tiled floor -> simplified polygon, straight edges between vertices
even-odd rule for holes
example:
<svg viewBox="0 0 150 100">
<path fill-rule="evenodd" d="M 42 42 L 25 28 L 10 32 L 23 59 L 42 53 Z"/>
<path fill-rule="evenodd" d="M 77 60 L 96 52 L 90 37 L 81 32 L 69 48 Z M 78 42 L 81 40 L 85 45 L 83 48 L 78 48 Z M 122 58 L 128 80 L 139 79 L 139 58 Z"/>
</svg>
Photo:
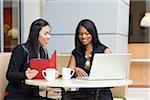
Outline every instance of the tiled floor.
<svg viewBox="0 0 150 100">
<path fill-rule="evenodd" d="M 127 100 L 150 100 L 150 88 L 129 88 L 128 91 L 128 96 Z"/>
</svg>

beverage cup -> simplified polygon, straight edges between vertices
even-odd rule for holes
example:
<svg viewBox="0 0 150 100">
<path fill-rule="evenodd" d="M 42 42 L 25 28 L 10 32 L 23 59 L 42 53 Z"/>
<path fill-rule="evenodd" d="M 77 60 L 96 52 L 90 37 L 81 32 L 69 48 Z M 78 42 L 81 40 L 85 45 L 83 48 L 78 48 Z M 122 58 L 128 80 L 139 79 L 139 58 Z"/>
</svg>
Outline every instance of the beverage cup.
<svg viewBox="0 0 150 100">
<path fill-rule="evenodd" d="M 75 71 L 74 69 L 68 68 L 62 68 L 62 79 L 65 80 L 70 80 L 73 75 L 74 75 Z"/>
<path fill-rule="evenodd" d="M 54 81 L 55 79 L 55 74 L 56 70 L 53 68 L 47 68 L 46 70 L 42 70 L 42 76 L 48 81 Z"/>
</svg>

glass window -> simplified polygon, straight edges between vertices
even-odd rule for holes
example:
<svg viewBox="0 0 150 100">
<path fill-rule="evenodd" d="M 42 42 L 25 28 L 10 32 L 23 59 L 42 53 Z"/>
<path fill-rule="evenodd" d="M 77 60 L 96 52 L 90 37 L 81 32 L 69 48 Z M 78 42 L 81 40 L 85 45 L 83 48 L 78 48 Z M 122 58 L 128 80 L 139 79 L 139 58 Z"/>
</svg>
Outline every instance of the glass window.
<svg viewBox="0 0 150 100">
<path fill-rule="evenodd" d="M 1 35 L 5 38 L 3 38 L 4 40 L 4 52 L 11 52 L 15 46 L 19 43 L 20 39 L 20 13 L 19 9 L 20 11 L 19 7 L 20 9 L 20 4 L 19 0 L 4 0 L 3 5 L 3 18 L 4 18 L 3 22 L 4 20 L 3 24 L 4 22 L 3 27 L 4 28 L 3 35 Z"/>
<path fill-rule="evenodd" d="M 148 27 L 142 27 L 140 26 L 140 22 L 144 15 L 145 15 L 145 11 L 146 12 L 150 9 L 150 5 L 149 7 L 150 1 L 148 0 L 131 0 L 130 5 L 130 14 L 129 19 L 130 17 L 129 24 L 129 43 L 150 43 L 150 35 L 149 31 L 150 32 Z"/>
</svg>

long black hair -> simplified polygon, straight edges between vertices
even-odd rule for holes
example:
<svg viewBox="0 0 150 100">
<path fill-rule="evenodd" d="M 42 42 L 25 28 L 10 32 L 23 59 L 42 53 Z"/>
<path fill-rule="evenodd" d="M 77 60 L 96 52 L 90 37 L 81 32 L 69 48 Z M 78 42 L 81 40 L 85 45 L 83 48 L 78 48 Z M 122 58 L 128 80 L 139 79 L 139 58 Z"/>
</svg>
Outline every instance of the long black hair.
<svg viewBox="0 0 150 100">
<path fill-rule="evenodd" d="M 28 38 L 27 42 L 32 46 L 34 51 L 37 56 L 38 54 L 40 45 L 39 44 L 38 39 L 40 30 L 45 26 L 48 26 L 46 25 L 50 26 L 48 22 L 42 19 L 38 19 L 36 20 L 31 24 Z"/>
<path fill-rule="evenodd" d="M 75 48 L 80 51 L 84 50 L 85 48 L 85 47 L 81 42 L 79 39 L 79 32 L 80 26 L 84 27 L 92 36 L 92 43 L 94 48 L 98 46 L 98 45 L 102 45 L 101 44 L 99 40 L 97 30 L 95 25 L 94 22 L 90 21 L 92 20 L 86 19 L 82 19 L 84 20 L 81 20 L 77 26 L 76 30 L 75 39 Z"/>
</svg>

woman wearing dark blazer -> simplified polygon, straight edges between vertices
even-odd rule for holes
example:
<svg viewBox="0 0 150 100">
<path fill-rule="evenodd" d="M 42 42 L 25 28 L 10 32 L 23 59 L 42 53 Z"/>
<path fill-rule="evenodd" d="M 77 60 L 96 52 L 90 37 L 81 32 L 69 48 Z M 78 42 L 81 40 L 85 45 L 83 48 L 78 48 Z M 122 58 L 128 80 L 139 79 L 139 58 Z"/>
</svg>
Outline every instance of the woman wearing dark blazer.
<svg viewBox="0 0 150 100">
<path fill-rule="evenodd" d="M 38 73 L 38 71 L 36 70 L 31 70 L 29 67 L 29 60 L 33 58 L 37 58 L 48 59 L 48 54 L 45 47 L 43 46 L 47 45 L 49 39 L 51 34 L 51 28 L 49 24 L 49 23 L 42 19 L 36 19 L 31 25 L 28 39 L 26 43 L 16 46 L 12 52 L 12 54 L 10 60 L 9 65 L 6 76 L 9 82 L 7 86 L 6 91 L 9 94 L 5 96 L 4 100 L 41 100 L 46 99 L 39 96 L 39 87 L 35 86 L 26 85 L 25 83 L 25 79 L 31 79 L 35 77 Z"/>
<path fill-rule="evenodd" d="M 76 73 L 75 72 L 76 76 L 88 76 L 90 72 L 91 67 L 93 59 L 94 53 L 110 53 L 110 52 L 109 48 L 104 45 L 99 41 L 98 36 L 97 30 L 95 25 L 91 20 L 87 19 L 84 19 L 80 21 L 76 29 L 75 40 L 75 48 L 72 52 L 71 59 L 70 57 L 69 67 L 74 69 Z M 100 100 L 112 100 L 112 94 L 109 88 L 101 88 L 101 90 L 99 95 Z M 97 89 L 86 89 L 80 88 L 79 91 L 87 91 L 87 93 L 92 91 L 95 92 L 96 92 Z"/>
</svg>

